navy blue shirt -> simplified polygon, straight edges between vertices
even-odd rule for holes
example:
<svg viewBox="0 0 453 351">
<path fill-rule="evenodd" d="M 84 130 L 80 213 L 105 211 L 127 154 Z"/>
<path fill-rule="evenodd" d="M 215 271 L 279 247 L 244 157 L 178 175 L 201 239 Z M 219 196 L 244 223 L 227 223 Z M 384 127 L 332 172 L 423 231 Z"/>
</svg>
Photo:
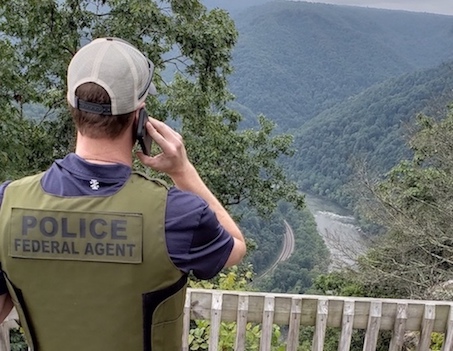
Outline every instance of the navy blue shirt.
<svg viewBox="0 0 453 351">
<path fill-rule="evenodd" d="M 180 270 L 186 273 L 192 272 L 197 277 L 201 279 L 209 279 L 216 275 L 224 266 L 232 250 L 234 242 L 230 234 L 220 225 L 215 214 L 204 200 L 196 195 L 173 187 L 168 191 L 165 221 L 165 233 L 168 252 L 171 259 Z M 41 185 L 44 191 L 52 195 L 63 196 L 82 196 L 86 195 L 109 196 L 120 190 L 133 172 L 130 167 L 122 164 L 101 165 L 88 162 L 73 153 L 60 160 L 56 160 L 53 164 L 45 173 L 41 181 Z M 6 182 L 0 185 L 0 206 L 2 201 L 5 189 L 10 182 Z M 6 291 L 5 287 L 0 283 L 0 294 Z"/>
</svg>

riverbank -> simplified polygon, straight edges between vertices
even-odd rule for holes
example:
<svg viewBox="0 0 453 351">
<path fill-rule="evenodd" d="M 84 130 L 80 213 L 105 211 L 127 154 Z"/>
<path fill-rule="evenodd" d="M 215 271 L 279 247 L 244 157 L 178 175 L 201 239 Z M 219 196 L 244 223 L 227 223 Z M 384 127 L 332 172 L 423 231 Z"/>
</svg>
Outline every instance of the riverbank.
<svg viewBox="0 0 453 351">
<path fill-rule="evenodd" d="M 329 266 L 329 270 L 337 270 L 346 266 L 351 266 L 355 264 L 359 255 L 366 251 L 368 245 L 364 234 L 360 228 L 356 225 L 356 221 L 351 212 L 328 200 L 310 195 L 306 195 L 306 203 L 308 208 L 314 217 L 316 222 L 318 232 L 323 239 L 331 255 L 331 262 Z"/>
</svg>

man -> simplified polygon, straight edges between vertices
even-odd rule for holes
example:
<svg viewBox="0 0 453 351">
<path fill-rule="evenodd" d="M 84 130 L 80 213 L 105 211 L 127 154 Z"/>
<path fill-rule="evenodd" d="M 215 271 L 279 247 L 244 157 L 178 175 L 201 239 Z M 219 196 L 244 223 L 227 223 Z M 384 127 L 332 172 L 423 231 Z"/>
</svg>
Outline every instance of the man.
<svg viewBox="0 0 453 351">
<path fill-rule="evenodd" d="M 138 157 L 143 164 L 170 176 L 176 186 L 169 189 L 162 183 L 131 172 L 133 147 L 135 142 L 138 119 L 148 93 L 156 93 L 152 80 L 154 65 L 133 46 L 117 38 L 100 38 L 83 47 L 73 58 L 68 69 L 68 100 L 77 131 L 76 151 L 57 161 L 46 172 L 2 185 L 0 189 L 0 259 L 6 283 L 32 350 L 56 351 L 89 350 L 181 350 L 182 315 L 187 275 L 190 271 L 200 279 L 208 279 L 216 275 L 222 268 L 237 264 L 246 252 L 245 242 L 240 230 L 227 212 L 203 182 L 187 157 L 181 136 L 165 124 L 150 117 L 145 129 L 163 152 L 152 157 L 139 152 Z M 5 310 L 10 309 L 9 296 L 5 293 L 0 298 Z M 0 293 L 6 289 L 0 286 Z"/>
</svg>

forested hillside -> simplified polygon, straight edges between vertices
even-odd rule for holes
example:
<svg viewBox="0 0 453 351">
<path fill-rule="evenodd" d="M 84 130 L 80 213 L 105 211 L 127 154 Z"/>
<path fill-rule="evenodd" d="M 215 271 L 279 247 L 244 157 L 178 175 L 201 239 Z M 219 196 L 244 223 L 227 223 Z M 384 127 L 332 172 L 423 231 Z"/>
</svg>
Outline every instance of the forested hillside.
<svg viewBox="0 0 453 351">
<path fill-rule="evenodd" d="M 273 271 L 257 280 L 254 285 L 258 290 L 263 291 L 288 292 L 295 293 L 304 293 L 313 285 L 313 281 L 319 274 L 326 273 L 330 262 L 329 257 L 329 253 L 322 238 L 317 232 L 315 220 L 309 210 L 297 211 L 287 204 L 281 203 L 278 208 L 278 215 L 274 216 L 279 220 L 279 224 L 285 218 L 294 231 L 295 241 L 295 248 L 293 253 L 289 259 L 283 262 L 279 263 Z M 254 255 L 253 262 L 256 266 L 261 256 L 261 246 L 258 254 Z M 276 247 L 281 247 L 281 235 L 276 239 L 277 245 L 274 245 L 274 253 Z"/>
<path fill-rule="evenodd" d="M 422 68 L 434 67 L 453 57 L 453 17 L 437 15 L 310 3 L 285 1 L 270 3 L 248 9 L 234 16 L 239 32 L 239 41 L 234 50 L 234 72 L 230 79 L 231 88 L 238 102 L 256 114 L 263 113 L 278 124 L 281 131 L 299 127 L 306 121 L 338 103 L 383 80 Z"/>
<path fill-rule="evenodd" d="M 351 180 L 358 167 L 366 166 L 366 172 L 383 174 L 402 159 L 410 156 L 408 150 L 404 144 L 417 114 L 423 112 L 433 117 L 445 114 L 445 108 L 449 102 L 453 100 L 453 61 L 435 68 L 404 75 L 378 84 L 322 113 L 305 124 L 303 128 L 296 131 L 295 142 L 296 156 L 287 162 L 287 166 L 297 177 L 302 188 L 323 196 L 328 196 L 346 205 L 347 197 L 341 190 L 342 186 Z"/>
</svg>

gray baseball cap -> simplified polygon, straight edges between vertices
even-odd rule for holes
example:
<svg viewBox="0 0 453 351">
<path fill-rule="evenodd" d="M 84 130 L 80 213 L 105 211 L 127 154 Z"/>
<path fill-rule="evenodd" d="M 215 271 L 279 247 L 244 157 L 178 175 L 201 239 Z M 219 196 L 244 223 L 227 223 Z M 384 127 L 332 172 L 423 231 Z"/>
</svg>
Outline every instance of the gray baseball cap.
<svg viewBox="0 0 453 351">
<path fill-rule="evenodd" d="M 119 38 L 100 38 L 91 42 L 79 50 L 72 59 L 68 68 L 67 82 L 68 86 L 67 98 L 71 106 L 82 111 L 104 115 L 117 115 L 129 113 L 137 109 L 141 103 L 145 101 L 148 94 L 157 94 L 156 89 L 152 81 L 154 70 L 154 64 L 136 48 L 129 43 Z M 79 99 L 75 94 L 76 89 L 81 85 L 88 82 L 96 83 L 105 89 L 110 96 L 111 104 L 99 104 Z"/>
</svg>

